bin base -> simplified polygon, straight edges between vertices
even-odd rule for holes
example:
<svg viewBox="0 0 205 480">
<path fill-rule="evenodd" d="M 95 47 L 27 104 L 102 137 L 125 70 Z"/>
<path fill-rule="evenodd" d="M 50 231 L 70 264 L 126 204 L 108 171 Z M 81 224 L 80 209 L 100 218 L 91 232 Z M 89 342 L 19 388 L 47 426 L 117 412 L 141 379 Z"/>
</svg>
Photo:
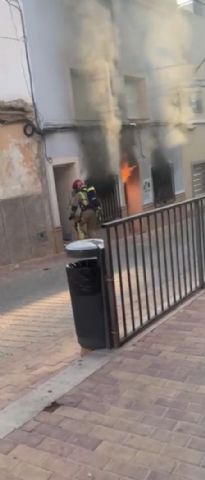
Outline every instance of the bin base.
<svg viewBox="0 0 205 480">
<path fill-rule="evenodd" d="M 75 327 L 78 341 L 81 347 L 85 349 L 91 350 L 100 349 L 106 348 L 106 338 L 105 329 L 104 314 L 102 297 L 101 293 L 97 295 L 89 296 L 80 296 L 72 302 L 74 318 Z"/>
<path fill-rule="evenodd" d="M 95 338 L 89 339 L 81 337 L 78 337 L 78 342 L 81 347 L 82 348 L 88 351 L 90 350 L 92 351 L 100 349 L 105 349 L 106 347 L 105 341 L 100 341 L 99 338 Z"/>
</svg>

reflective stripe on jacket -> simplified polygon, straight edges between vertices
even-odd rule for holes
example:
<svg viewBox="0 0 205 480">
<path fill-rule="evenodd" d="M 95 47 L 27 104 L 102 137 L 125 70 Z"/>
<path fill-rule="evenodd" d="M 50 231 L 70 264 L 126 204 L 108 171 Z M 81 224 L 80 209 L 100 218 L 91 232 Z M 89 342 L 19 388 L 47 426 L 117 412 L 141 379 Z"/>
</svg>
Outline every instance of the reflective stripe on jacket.
<svg viewBox="0 0 205 480">
<path fill-rule="evenodd" d="M 88 209 L 89 204 L 87 192 L 87 190 L 88 189 L 84 188 L 83 189 L 79 191 L 77 195 L 78 195 L 78 202 L 80 207 L 82 211 L 86 209 L 87 207 Z"/>
</svg>

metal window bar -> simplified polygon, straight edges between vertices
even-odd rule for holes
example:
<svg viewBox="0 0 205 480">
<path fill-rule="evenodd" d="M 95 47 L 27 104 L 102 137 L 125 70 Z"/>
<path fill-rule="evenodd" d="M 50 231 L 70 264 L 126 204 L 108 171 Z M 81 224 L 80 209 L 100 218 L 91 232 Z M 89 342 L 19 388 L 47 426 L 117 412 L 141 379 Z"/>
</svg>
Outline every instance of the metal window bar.
<svg viewBox="0 0 205 480">
<path fill-rule="evenodd" d="M 174 303 L 176 303 L 176 279 L 175 272 L 176 272 L 174 264 L 174 256 L 173 247 L 172 236 L 172 232 L 171 213 L 174 212 L 170 209 L 171 210 L 167 210 L 168 231 L 169 244 L 170 262 L 170 270 L 171 274 L 172 290 Z"/>
<path fill-rule="evenodd" d="M 191 202 L 190 206 L 191 210 L 191 228 L 192 246 L 192 258 L 193 262 L 194 274 L 195 288 L 197 284 L 197 271 L 196 254 L 195 237 L 194 219 L 193 203 Z"/>
<path fill-rule="evenodd" d="M 204 218 L 205 206 L 204 201 L 205 200 L 201 199 L 201 207 L 200 205 L 201 211 L 201 220 L 202 238 L 202 245 L 203 263 L 203 274 L 204 276 L 205 270 L 205 223 Z M 205 278 L 203 277 L 203 281 L 205 281 Z"/>
<path fill-rule="evenodd" d="M 155 315 L 157 315 L 157 308 L 156 289 L 155 277 L 154 264 L 153 257 L 152 240 L 152 236 L 151 229 L 150 218 L 148 215 L 147 219 L 148 225 L 148 231 L 149 247 L 150 263 L 151 273 L 152 285 L 153 299 Z"/>
<path fill-rule="evenodd" d="M 99 194 L 99 197 L 102 209 L 102 221 L 104 222 L 108 222 L 122 217 L 120 199 L 119 185 L 118 180 L 116 180 L 113 186 L 113 191 L 102 197 Z"/>
<path fill-rule="evenodd" d="M 189 291 L 192 292 L 193 290 L 193 272 L 191 258 L 191 251 L 190 234 L 191 236 L 190 227 L 190 223 L 189 219 L 190 215 L 190 210 L 188 210 L 189 206 L 187 205 L 185 205 L 185 214 L 186 232 L 187 251 L 188 264 L 188 268 L 189 284 Z"/>
<path fill-rule="evenodd" d="M 109 276 L 108 281 L 110 290 L 109 294 L 112 304 L 110 309 L 112 313 L 111 323 L 113 331 L 115 347 L 123 344 L 158 319 L 173 309 L 200 289 L 204 287 L 205 277 L 205 196 L 128 217 L 120 219 L 103 224 L 107 239 L 106 252 Z"/>
</svg>

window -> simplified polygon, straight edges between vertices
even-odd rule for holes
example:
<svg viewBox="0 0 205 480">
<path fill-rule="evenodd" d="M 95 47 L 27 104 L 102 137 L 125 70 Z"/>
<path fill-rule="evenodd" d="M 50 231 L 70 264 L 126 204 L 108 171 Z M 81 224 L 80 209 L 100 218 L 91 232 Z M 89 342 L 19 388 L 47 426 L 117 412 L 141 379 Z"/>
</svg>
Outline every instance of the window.
<svg viewBox="0 0 205 480">
<path fill-rule="evenodd" d="M 125 89 L 126 103 L 127 117 L 130 119 L 134 119 L 139 117 L 139 102 L 138 85 L 138 81 L 135 79 L 126 77 L 125 80 Z"/>
<path fill-rule="evenodd" d="M 192 168 L 192 181 L 193 197 L 196 197 L 201 195 L 205 193 L 205 162 L 200 162 L 202 163 L 196 163 Z"/>
<path fill-rule="evenodd" d="M 183 192 L 184 192 L 184 185 L 182 157 L 182 152 L 180 148 L 181 147 L 172 148 L 171 157 L 173 168 L 174 180 L 175 194 L 179 194 Z"/>
<path fill-rule="evenodd" d="M 203 100 L 202 91 L 198 90 L 194 90 L 190 95 L 189 99 L 192 110 L 194 114 L 202 114 L 204 110 L 203 107 Z"/>
<path fill-rule="evenodd" d="M 147 91 L 146 82 L 144 78 L 139 78 L 126 76 L 124 80 L 125 86 L 125 91 L 126 111 L 128 120 L 143 119 L 148 119 L 148 108 Z"/>
<path fill-rule="evenodd" d="M 186 124 L 187 123 L 202 119 L 204 111 L 204 102 L 205 98 L 204 94 L 204 90 L 200 87 L 195 86 L 191 87 L 187 86 L 189 87 L 181 88 L 179 91 L 172 95 L 172 103 L 178 110 L 181 122 Z"/>
<path fill-rule="evenodd" d="M 91 84 L 94 80 L 89 73 L 78 70 L 71 70 L 71 74 L 73 93 L 74 105 L 75 113 L 75 117 L 77 121 L 89 121 L 97 119 L 97 114 L 93 107 L 93 102 L 90 101 L 90 92 Z"/>
<path fill-rule="evenodd" d="M 182 153 L 182 148 L 179 146 L 175 147 L 174 147 L 167 150 L 167 157 L 172 167 L 172 171 L 174 184 L 174 193 L 177 194 L 183 193 L 185 189 L 184 188 L 184 176 L 183 172 Z"/>
<path fill-rule="evenodd" d="M 77 121 L 100 121 L 104 117 L 110 113 L 110 106 L 112 91 L 111 79 L 110 78 L 109 71 L 105 68 L 102 72 L 93 74 L 84 70 L 72 70 L 71 75 L 74 101 L 75 117 Z"/>
</svg>

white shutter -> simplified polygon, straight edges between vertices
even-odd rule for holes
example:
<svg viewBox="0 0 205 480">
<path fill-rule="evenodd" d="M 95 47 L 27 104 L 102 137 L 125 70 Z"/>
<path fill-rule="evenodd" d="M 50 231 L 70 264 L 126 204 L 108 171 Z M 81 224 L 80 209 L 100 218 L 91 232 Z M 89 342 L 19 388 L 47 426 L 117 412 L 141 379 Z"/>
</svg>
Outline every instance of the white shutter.
<svg viewBox="0 0 205 480">
<path fill-rule="evenodd" d="M 201 162 L 194 165 L 193 164 L 192 171 L 192 181 L 193 197 L 196 197 L 205 194 L 205 162 Z"/>
</svg>

